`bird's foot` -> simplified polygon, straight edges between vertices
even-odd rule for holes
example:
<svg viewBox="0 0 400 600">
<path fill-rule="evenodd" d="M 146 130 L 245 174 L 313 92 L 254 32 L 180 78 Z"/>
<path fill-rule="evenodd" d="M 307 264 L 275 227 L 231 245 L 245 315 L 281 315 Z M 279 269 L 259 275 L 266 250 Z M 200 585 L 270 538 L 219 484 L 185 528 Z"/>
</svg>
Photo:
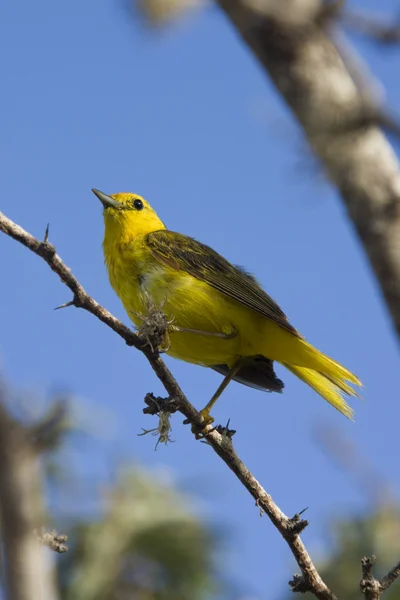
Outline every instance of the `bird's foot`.
<svg viewBox="0 0 400 600">
<path fill-rule="evenodd" d="M 197 440 L 204 439 L 209 431 L 206 431 L 206 428 L 214 422 L 214 418 L 210 415 L 208 409 L 204 409 L 199 412 L 203 420 L 201 425 L 193 424 L 191 428 L 192 432 Z M 189 421 L 185 419 L 184 424 L 189 423 Z"/>
<path fill-rule="evenodd" d="M 214 419 L 210 414 L 208 409 L 204 408 L 199 413 L 203 419 L 204 423 L 203 425 L 204 427 L 213 423 L 214 421 Z"/>
</svg>

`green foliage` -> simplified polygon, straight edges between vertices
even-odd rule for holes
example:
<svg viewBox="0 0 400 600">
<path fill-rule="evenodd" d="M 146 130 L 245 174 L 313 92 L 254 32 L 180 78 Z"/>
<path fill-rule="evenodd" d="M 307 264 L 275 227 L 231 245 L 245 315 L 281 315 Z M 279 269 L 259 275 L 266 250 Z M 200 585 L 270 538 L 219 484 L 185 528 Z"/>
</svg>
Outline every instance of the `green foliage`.
<svg viewBox="0 0 400 600">
<path fill-rule="evenodd" d="M 160 483 L 157 474 L 148 473 L 138 469 L 128 469 L 120 472 L 115 486 L 106 493 L 104 512 L 98 520 L 79 524 L 69 533 L 69 553 L 59 562 L 62 597 L 66 600 L 123 600 L 127 599 L 150 600 L 200 600 L 217 591 L 216 578 L 213 571 L 215 559 L 215 539 L 190 509 L 190 500 L 168 483 Z"/>
</svg>

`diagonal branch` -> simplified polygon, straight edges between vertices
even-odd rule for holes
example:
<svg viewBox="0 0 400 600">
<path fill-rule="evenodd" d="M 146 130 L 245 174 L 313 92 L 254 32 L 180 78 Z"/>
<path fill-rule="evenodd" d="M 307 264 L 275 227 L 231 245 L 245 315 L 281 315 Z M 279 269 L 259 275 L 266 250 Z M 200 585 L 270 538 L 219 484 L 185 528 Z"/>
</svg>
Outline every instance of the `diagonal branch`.
<svg viewBox="0 0 400 600">
<path fill-rule="evenodd" d="M 144 353 L 153 369 L 169 395 L 169 400 L 156 399 L 150 394 L 145 399 L 148 406 L 144 411 L 153 414 L 157 412 L 181 412 L 195 428 L 202 428 L 203 418 L 186 397 L 171 373 L 160 357 L 158 351 L 154 352 L 149 341 L 132 331 L 117 319 L 91 297 L 87 293 L 69 269 L 57 254 L 55 248 L 48 241 L 48 231 L 46 230 L 45 241 L 41 242 L 0 212 L 0 230 L 21 243 L 43 259 L 73 293 L 73 301 L 66 304 L 85 309 L 111 328 L 129 345 L 135 347 Z M 303 593 L 310 592 L 320 600 L 338 600 L 321 578 L 305 546 L 300 537 L 300 533 L 307 527 L 308 522 L 300 517 L 303 511 L 290 518 L 286 516 L 252 474 L 237 454 L 232 443 L 232 436 L 234 432 L 220 426 L 215 428 L 208 425 L 203 431 L 207 442 L 232 471 L 254 499 L 261 512 L 265 512 L 273 524 L 287 543 L 301 571 L 301 575 L 296 574 L 289 583 L 293 591 Z M 371 573 L 375 557 L 362 559 L 363 577 L 360 586 L 367 600 L 378 600 L 381 594 L 392 585 L 400 575 L 400 563 L 378 582 Z M 49 534 L 41 540 L 60 552 L 67 550 L 63 544 L 65 537 L 52 532 L 54 540 L 49 540 Z M 10 421 L 5 421 L 0 404 L 0 431 L 3 423 L 8 430 Z M 24 600 L 26 596 L 22 595 L 17 597 Z M 0 443 L 0 455 L 3 447 Z M 0 470 L 3 478 L 6 474 Z M 161 402 L 165 402 L 165 406 L 161 406 Z"/>
<path fill-rule="evenodd" d="M 380 581 L 380 587 L 382 591 L 384 591 L 390 587 L 400 576 L 400 563 L 399 561 Z"/>
<path fill-rule="evenodd" d="M 144 353 L 157 376 L 163 385 L 177 409 L 187 418 L 194 427 L 202 427 L 203 419 L 199 413 L 188 400 L 157 352 L 153 352 L 141 336 L 133 332 L 87 294 L 70 270 L 56 253 L 55 248 L 46 240 L 42 242 L 17 225 L 0 212 L 0 230 L 21 243 L 43 259 L 73 293 L 73 305 L 85 309 L 111 328 L 129 345 L 135 347 Z M 256 504 L 270 519 L 287 543 L 301 571 L 301 575 L 296 575 L 290 583 L 293 590 L 301 592 L 310 591 L 320 600 L 338 600 L 320 576 L 299 535 L 309 523 L 297 514 L 290 518 L 286 516 L 252 474 L 236 453 L 230 435 L 226 434 L 223 428 L 212 429 L 208 424 L 204 431 L 207 442 L 233 472 L 255 500 Z"/>
<path fill-rule="evenodd" d="M 360 72 L 361 58 L 350 61 L 344 50 L 334 39 L 330 19 L 325 24 L 321 18 L 328 3 L 316 0 L 218 0 L 219 5 L 270 78 L 302 127 L 312 149 L 340 194 L 377 278 L 398 335 L 400 336 L 400 169 L 394 150 L 379 128 L 385 119 L 377 117 L 376 102 L 373 82 L 368 82 L 368 86 L 360 83 L 364 73 Z M 340 8 L 341 0 L 332 0 L 331 4 Z M 369 111 L 370 119 L 364 119 Z"/>
</svg>

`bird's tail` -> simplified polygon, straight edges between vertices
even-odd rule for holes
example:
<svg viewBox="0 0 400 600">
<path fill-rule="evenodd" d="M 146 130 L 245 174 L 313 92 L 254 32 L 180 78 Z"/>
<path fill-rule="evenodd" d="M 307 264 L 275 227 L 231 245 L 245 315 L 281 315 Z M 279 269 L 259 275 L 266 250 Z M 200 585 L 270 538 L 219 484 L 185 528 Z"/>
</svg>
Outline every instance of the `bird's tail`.
<svg viewBox="0 0 400 600">
<path fill-rule="evenodd" d="M 344 396 L 358 396 L 357 392 L 350 384 L 361 387 L 362 385 L 358 378 L 344 367 L 319 351 L 303 339 L 300 344 L 304 344 L 304 351 L 307 355 L 307 367 L 284 363 L 282 364 L 295 375 L 311 387 L 327 401 L 339 411 L 353 421 L 354 411 L 347 403 Z"/>
</svg>

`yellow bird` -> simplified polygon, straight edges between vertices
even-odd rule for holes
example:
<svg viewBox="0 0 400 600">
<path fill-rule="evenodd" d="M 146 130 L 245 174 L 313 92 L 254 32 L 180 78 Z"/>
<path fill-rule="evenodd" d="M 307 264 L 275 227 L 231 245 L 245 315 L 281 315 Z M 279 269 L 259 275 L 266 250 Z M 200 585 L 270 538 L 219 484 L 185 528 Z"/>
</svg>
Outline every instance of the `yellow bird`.
<svg viewBox="0 0 400 600">
<path fill-rule="evenodd" d="M 255 278 L 242 269 L 231 264 L 211 248 L 185 235 L 168 230 L 152 208 L 141 196 L 131 193 L 108 194 L 92 189 L 104 207 L 105 233 L 103 245 L 105 260 L 111 284 L 133 322 L 139 327 L 142 322 L 141 316 L 149 311 L 149 298 L 172 322 L 168 354 L 182 360 L 214 369 L 226 376 L 216 393 L 201 412 L 207 424 L 213 421 L 209 411 L 229 382 L 234 380 L 260 390 L 282 392 L 283 384 L 274 372 L 273 361 L 280 363 L 313 389 L 338 410 L 349 418 L 353 418 L 353 411 L 343 397 L 358 395 L 351 385 L 361 386 L 359 379 L 347 369 L 312 346 L 289 322 L 285 314 L 275 302 L 261 287 Z"/>
</svg>

